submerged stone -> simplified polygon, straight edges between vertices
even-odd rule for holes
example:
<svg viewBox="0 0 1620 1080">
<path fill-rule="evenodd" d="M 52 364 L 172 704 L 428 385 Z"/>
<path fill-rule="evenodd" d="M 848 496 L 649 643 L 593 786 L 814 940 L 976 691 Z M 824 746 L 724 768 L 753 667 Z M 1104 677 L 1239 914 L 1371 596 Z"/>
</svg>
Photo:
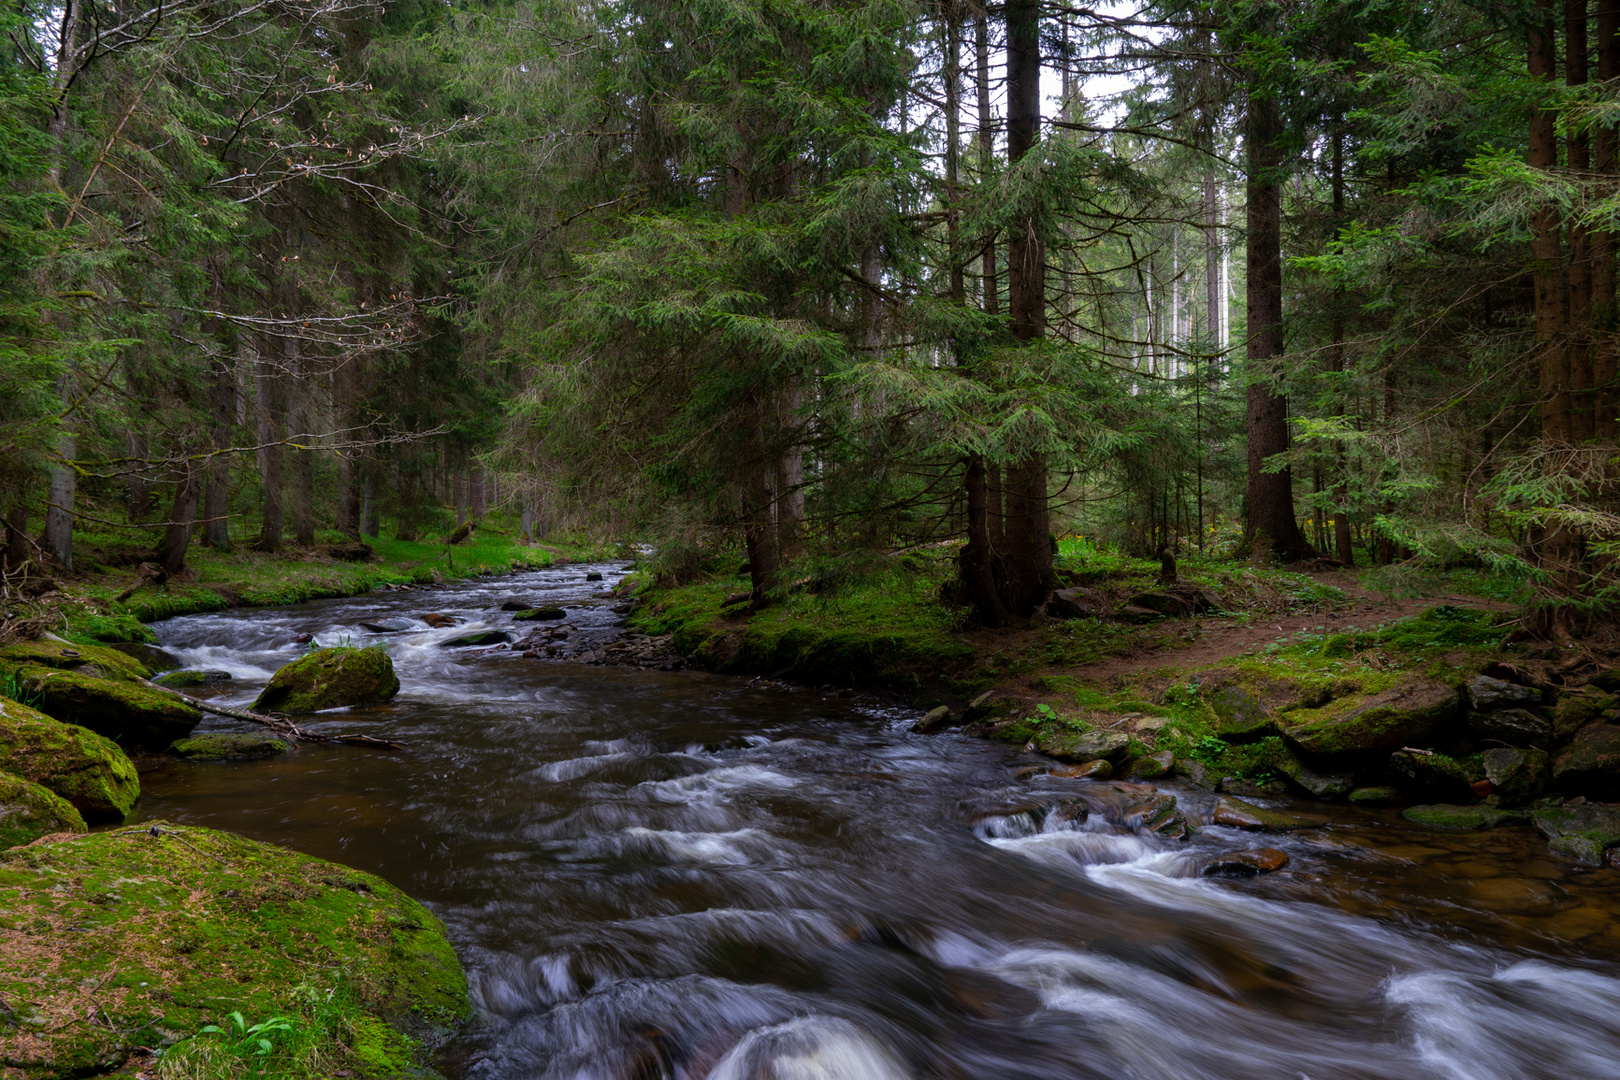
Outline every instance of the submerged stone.
<svg viewBox="0 0 1620 1080">
<path fill-rule="evenodd" d="M 232 677 L 230 673 L 222 671 L 189 669 L 169 672 L 155 677 L 152 681 L 163 686 L 176 689 L 205 686 L 231 681 Z"/>
<path fill-rule="evenodd" d="M 1587 804 L 1579 806 L 1568 806 L 1537 809 L 1530 813 L 1530 821 L 1549 841 L 1549 847 L 1558 853 L 1595 865 L 1603 864 L 1605 852 L 1620 846 L 1620 807 Z"/>
<path fill-rule="evenodd" d="M 1052 770 L 1051 775 L 1067 778 L 1101 780 L 1111 779 L 1114 770 L 1110 762 L 1104 759 L 1097 759 L 1080 764 L 1065 766 Z"/>
<path fill-rule="evenodd" d="M 193 1036 L 166 1051 L 165 1065 L 181 1065 L 211 1045 L 201 1029 L 239 1011 L 249 1024 L 302 1012 L 301 995 L 333 995 L 347 1034 L 320 1048 L 338 1056 L 320 1075 L 411 1076 L 425 1073 L 425 1050 L 444 1043 L 470 1016 L 465 977 L 436 916 L 380 878 L 285 849 L 213 830 L 151 822 L 136 830 L 97 833 L 0 854 L 0 921 L 0 1000 L 48 1004 L 52 1015 L 98 1018 L 96 1023 L 0 1024 L 0 1057 L 23 1077 L 99 1076 L 117 1070 L 135 1048 Z"/>
<path fill-rule="evenodd" d="M 294 747 L 289 740 L 274 735 L 247 733 L 208 733 L 179 740 L 169 748 L 171 753 L 190 760 L 204 762 L 266 759 L 288 752 Z"/>
<path fill-rule="evenodd" d="M 1437 830 L 1461 832 L 1486 830 L 1510 823 L 1524 821 L 1526 817 L 1525 813 L 1506 811 L 1485 805 L 1464 806 L 1440 804 L 1410 806 L 1401 813 L 1405 819 L 1421 826 Z"/>
<path fill-rule="evenodd" d="M 267 712 L 304 713 L 342 706 L 360 706 L 381 703 L 397 695 L 400 685 L 389 656 L 378 646 L 363 649 L 343 648 L 317 649 L 278 670 L 250 708 L 254 711 Z"/>
<path fill-rule="evenodd" d="M 1397 804 L 1403 801 L 1400 791 L 1394 787 L 1384 786 L 1369 786 L 1354 789 L 1349 794 L 1348 799 L 1352 804 L 1360 806 L 1380 806 Z"/>
<path fill-rule="evenodd" d="M 1263 873 L 1274 872 L 1289 864 L 1288 854 L 1276 849 L 1264 848 L 1223 854 L 1203 867 L 1199 874 L 1206 877 L 1250 877 Z"/>
<path fill-rule="evenodd" d="M 513 615 L 513 621 L 545 621 L 562 619 L 566 617 L 566 609 L 555 607 L 543 607 L 519 611 Z"/>
<path fill-rule="evenodd" d="M 69 802 L 88 821 L 121 820 L 132 808 L 140 792 L 136 769 L 122 750 L 108 739 L 82 727 L 61 722 L 9 699 L 0 698 L 0 769 L 39 784 Z"/>
<path fill-rule="evenodd" d="M 1212 824 L 1254 831 L 1288 831 L 1317 827 L 1324 823 L 1322 819 L 1300 816 L 1272 810 L 1230 796 L 1224 796 L 1217 801 L 1210 820 Z"/>
<path fill-rule="evenodd" d="M 26 844 L 44 835 L 67 832 L 83 833 L 87 827 L 82 815 L 62 797 L 34 782 L 9 773 L 0 773 L 0 849 Z"/>
<path fill-rule="evenodd" d="M 442 642 L 440 647 L 451 648 L 491 646 L 511 641 L 510 635 L 503 631 L 482 631 L 464 635 Z"/>
</svg>

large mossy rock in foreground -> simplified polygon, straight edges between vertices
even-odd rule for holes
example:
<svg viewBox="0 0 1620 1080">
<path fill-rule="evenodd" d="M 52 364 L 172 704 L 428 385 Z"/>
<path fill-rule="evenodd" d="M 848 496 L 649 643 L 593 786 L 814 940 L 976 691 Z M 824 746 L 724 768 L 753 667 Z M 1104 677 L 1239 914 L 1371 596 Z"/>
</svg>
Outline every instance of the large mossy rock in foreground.
<svg viewBox="0 0 1620 1080">
<path fill-rule="evenodd" d="M 1308 754 L 1330 754 L 1424 745 L 1426 740 L 1459 714 L 1461 702 L 1456 689 L 1427 678 L 1415 675 L 1380 693 L 1345 696 L 1319 708 L 1297 710 L 1285 716 L 1285 738 Z"/>
<path fill-rule="evenodd" d="M 279 669 L 251 707 L 259 712 L 308 713 L 338 707 L 377 704 L 388 700 L 398 692 L 400 685 L 389 656 L 379 646 L 364 649 L 340 648 L 318 649 Z"/>
<path fill-rule="evenodd" d="M 73 806 L 56 794 L 24 778 L 6 773 L 0 773 L 0 850 L 29 843 L 41 836 L 65 832 L 83 833 L 87 828 L 84 819 Z"/>
<path fill-rule="evenodd" d="M 120 820 L 132 809 L 140 790 L 136 769 L 124 752 L 108 739 L 82 727 L 61 722 L 9 699 L 0 698 L 0 770 L 33 781 L 71 803 L 88 821 Z"/>
<path fill-rule="evenodd" d="M 9 1011 L 0 1015 L 0 1055 L 14 1076 L 30 1080 L 91 1075 L 117 1068 L 135 1048 L 175 1044 L 209 1025 L 229 1026 L 233 1010 L 252 1024 L 274 1017 L 307 1017 L 310 996 L 332 992 L 353 1002 L 348 1041 L 327 1039 L 324 1067 L 307 1074 L 394 1077 L 418 1075 L 422 1052 L 446 1040 L 470 1016 L 465 977 L 436 917 L 382 879 L 325 861 L 219 831 L 149 821 L 141 826 L 47 843 L 0 854 L 0 995 Z M 180 1060 L 214 1036 L 172 1050 Z"/>
</svg>

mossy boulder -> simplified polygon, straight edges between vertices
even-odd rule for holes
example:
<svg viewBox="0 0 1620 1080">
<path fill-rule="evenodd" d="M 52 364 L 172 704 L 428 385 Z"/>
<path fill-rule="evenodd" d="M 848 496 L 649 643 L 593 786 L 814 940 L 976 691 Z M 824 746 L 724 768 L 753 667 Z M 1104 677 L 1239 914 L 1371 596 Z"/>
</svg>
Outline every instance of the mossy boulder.
<svg viewBox="0 0 1620 1080">
<path fill-rule="evenodd" d="M 1458 715 L 1461 697 L 1454 688 L 1423 676 L 1413 676 L 1380 693 L 1348 695 L 1318 708 L 1295 710 L 1284 719 L 1284 736 L 1299 749 L 1311 754 L 1332 754 L 1358 752 L 1420 744 Z"/>
<path fill-rule="evenodd" d="M 121 820 L 131 810 L 140 792 L 137 771 L 125 753 L 108 739 L 82 727 L 64 723 L 8 699 L 0 698 L 0 771 L 15 774 L 36 783 L 66 800 L 89 821 Z"/>
<path fill-rule="evenodd" d="M 1277 720 L 1280 713 L 1307 705 L 1325 703 L 1327 696 L 1314 689 L 1308 689 L 1296 680 L 1240 668 L 1216 668 L 1194 675 L 1200 699 L 1207 703 L 1216 720 L 1216 734 L 1229 742 L 1246 742 L 1278 733 Z"/>
<path fill-rule="evenodd" d="M 252 705 L 252 710 L 262 712 L 307 713 L 336 707 L 369 705 L 385 702 L 397 694 L 400 684 L 389 655 L 378 646 L 363 649 L 339 648 L 317 649 L 278 670 Z"/>
<path fill-rule="evenodd" d="M 1367 786 L 1356 788 L 1350 792 L 1348 798 L 1351 804 L 1364 807 L 1372 807 L 1398 804 L 1403 800 L 1399 789 L 1387 786 Z"/>
<path fill-rule="evenodd" d="M 1546 752 L 1536 749 L 1493 748 L 1482 754 L 1482 762 L 1488 780 L 1504 805 L 1514 806 L 1526 804 L 1546 788 L 1550 775 L 1549 759 Z"/>
<path fill-rule="evenodd" d="M 1482 777 L 1451 757 L 1437 753 L 1418 753 L 1403 749 L 1391 755 L 1387 768 L 1388 778 L 1408 799 L 1418 801 L 1456 802 L 1470 800 L 1474 797 L 1471 785 Z"/>
<path fill-rule="evenodd" d="M 557 607 L 542 607 L 520 610 L 512 615 L 513 621 L 544 621 L 565 619 L 567 613 L 565 609 Z"/>
<path fill-rule="evenodd" d="M 0 849 L 26 844 L 43 835 L 66 832 L 84 833 L 88 828 L 82 816 L 69 802 L 38 784 L 10 773 L 0 773 Z"/>
<path fill-rule="evenodd" d="M 277 1016 L 298 1017 L 310 1008 L 309 997 L 331 992 L 347 1005 L 352 1042 L 330 1037 L 322 1047 L 332 1067 L 313 1074 L 379 1077 L 418 1076 L 423 1052 L 445 1041 L 470 1016 L 465 976 L 433 914 L 380 878 L 295 852 L 214 830 L 154 823 L 0 853 L 0 995 L 10 1008 L 0 1027 L 0 1057 L 23 1078 L 86 1076 L 115 1070 L 134 1049 L 182 1041 L 209 1025 L 229 1025 L 228 1013 L 239 1011 L 249 1024 Z M 184 1060 L 187 1043 L 171 1051 Z"/>
<path fill-rule="evenodd" d="M 1265 808 L 1241 799 L 1223 795 L 1216 803 L 1210 819 L 1211 824 L 1253 831 L 1288 831 L 1318 827 L 1325 823 L 1325 819 L 1290 814 Z"/>
<path fill-rule="evenodd" d="M 205 762 L 256 760 L 273 757 L 289 752 L 294 746 L 289 740 L 274 735 L 249 733 L 205 733 L 176 741 L 169 749 L 172 754 L 194 761 Z"/>
<path fill-rule="evenodd" d="M 1355 786 L 1355 776 L 1353 772 L 1330 764 L 1320 765 L 1309 764 L 1292 755 L 1285 755 L 1276 763 L 1276 771 L 1286 778 L 1291 786 L 1317 799 L 1330 800 L 1346 796 Z"/>
<path fill-rule="evenodd" d="M 1552 744 L 1554 737 L 1552 724 L 1542 716 L 1523 708 L 1505 707 L 1486 712 L 1472 712 L 1467 715 L 1468 728 L 1483 739 L 1512 746 L 1545 749 Z"/>
<path fill-rule="evenodd" d="M 1084 732 L 1066 732 L 1043 739 L 1038 746 L 1041 752 L 1063 760 L 1080 763 L 1096 760 L 1122 761 L 1128 752 L 1131 739 L 1123 733 L 1104 731 L 1088 731 Z"/>
<path fill-rule="evenodd" d="M 1484 804 L 1469 806 L 1436 804 L 1412 806 L 1402 812 L 1402 816 L 1407 820 L 1424 827 L 1441 831 L 1465 832 L 1486 830 L 1510 823 L 1524 821 L 1527 815 L 1522 812 L 1505 811 Z"/>
<path fill-rule="evenodd" d="M 1556 785 L 1564 790 L 1608 794 L 1620 789 L 1620 725 L 1603 723 L 1589 725 L 1581 730 L 1570 744 L 1555 760 L 1553 769 Z"/>
<path fill-rule="evenodd" d="M 183 669 L 169 672 L 155 677 L 152 681 L 162 686 L 174 689 L 179 689 L 209 686 L 231 681 L 232 677 L 229 672 L 213 670 Z"/>
<path fill-rule="evenodd" d="M 77 724 L 130 748 L 160 750 L 190 733 L 201 720 L 202 714 L 172 693 L 140 683 L 91 675 L 85 670 L 58 669 L 39 665 L 26 665 L 15 672 L 19 687 L 39 710 L 63 722 Z"/>
<path fill-rule="evenodd" d="M 74 644 L 57 641 L 40 640 L 15 642 L 0 649 L 0 667 L 15 671 L 24 667 L 35 666 L 78 672 L 91 677 L 130 682 L 137 682 L 150 676 L 151 671 L 137 659 L 120 650 L 107 646 Z"/>
<path fill-rule="evenodd" d="M 1588 687 L 1577 693 L 1562 694 L 1554 711 L 1552 723 L 1555 737 L 1558 741 L 1565 741 L 1573 737 L 1581 728 L 1601 720 L 1605 712 L 1620 706 L 1620 699 Z"/>
<path fill-rule="evenodd" d="M 1606 851 L 1620 846 L 1620 808 L 1588 804 L 1580 806 L 1553 807 L 1534 810 L 1530 815 L 1532 823 L 1549 841 L 1549 847 L 1554 851 L 1587 863 L 1602 865 Z"/>
</svg>

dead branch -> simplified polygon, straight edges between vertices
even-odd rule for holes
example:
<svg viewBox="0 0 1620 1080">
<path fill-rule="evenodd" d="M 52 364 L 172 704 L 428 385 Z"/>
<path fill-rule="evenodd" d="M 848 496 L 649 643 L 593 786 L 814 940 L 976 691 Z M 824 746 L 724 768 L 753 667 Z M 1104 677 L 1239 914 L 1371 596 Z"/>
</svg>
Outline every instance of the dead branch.
<svg viewBox="0 0 1620 1080">
<path fill-rule="evenodd" d="M 277 733 L 297 740 L 313 742 L 342 743 L 371 746 L 393 750 L 408 750 L 404 744 L 353 733 L 325 734 L 311 731 L 298 725 L 285 717 L 262 714 L 220 705 L 193 697 L 155 683 L 143 680 L 147 685 L 179 698 L 200 711 L 257 724 Z"/>
</svg>

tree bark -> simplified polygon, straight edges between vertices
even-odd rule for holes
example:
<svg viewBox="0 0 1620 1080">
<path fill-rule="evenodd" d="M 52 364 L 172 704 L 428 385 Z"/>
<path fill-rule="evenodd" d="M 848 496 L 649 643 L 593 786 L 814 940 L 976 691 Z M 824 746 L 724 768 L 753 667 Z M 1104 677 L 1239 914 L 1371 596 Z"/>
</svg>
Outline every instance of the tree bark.
<svg viewBox="0 0 1620 1080">
<path fill-rule="evenodd" d="M 222 452 L 230 448 L 235 396 L 235 377 L 231 366 L 222 359 L 215 362 L 210 396 L 213 424 L 211 432 L 211 444 L 216 453 L 208 462 L 206 487 L 204 495 L 204 539 L 208 545 L 219 551 L 229 551 L 231 547 L 228 526 L 228 459 Z"/>
<path fill-rule="evenodd" d="M 51 466 L 43 539 L 44 545 L 56 558 L 64 570 L 71 571 L 73 567 L 73 545 L 72 540 L 77 474 L 70 465 L 58 463 Z M 64 427 L 57 440 L 56 451 L 64 461 L 71 461 L 76 455 L 76 439 L 70 428 Z"/>
<path fill-rule="evenodd" d="M 470 473 L 469 486 L 469 500 L 471 517 L 476 520 L 481 520 L 486 516 L 488 507 L 486 475 L 481 468 L 476 468 Z"/>
<path fill-rule="evenodd" d="M 315 451 L 311 449 L 297 449 L 294 458 L 295 511 L 295 540 L 298 545 L 306 547 L 313 545 L 315 528 Z M 288 371 L 294 375 L 297 398 L 296 421 L 297 435 L 307 443 L 316 428 L 312 382 L 303 366 L 300 341 L 296 338 L 288 338 L 285 345 Z"/>
<path fill-rule="evenodd" d="M 1339 480 L 1334 490 L 1335 512 L 1333 516 L 1335 547 L 1338 559 L 1346 568 L 1355 566 L 1354 547 L 1347 512 L 1348 493 L 1346 473 L 1348 466 L 1342 441 L 1336 449 L 1336 463 Z M 1341 124 L 1334 129 L 1332 148 L 1332 195 L 1335 229 L 1343 225 L 1345 211 L 1345 190 L 1343 166 L 1344 132 Z M 1340 306 L 1343 301 L 1342 290 L 1335 289 L 1334 310 L 1331 327 L 1330 370 L 1337 375 L 1345 371 L 1345 328 Z M 1334 390 L 1336 395 L 1342 395 L 1342 384 Z"/>
<path fill-rule="evenodd" d="M 133 460 L 126 478 L 129 517 L 132 522 L 143 521 L 151 516 L 154 509 L 151 497 L 150 485 L 143 472 L 144 466 L 141 461 L 147 455 L 147 440 L 145 434 L 131 428 L 127 434 L 128 453 Z"/>
<path fill-rule="evenodd" d="M 1266 460 L 1289 449 L 1286 400 L 1273 386 L 1284 351 L 1282 297 L 1281 226 L 1281 126 L 1275 98 L 1268 90 L 1251 89 L 1247 105 L 1247 316 L 1247 537 L 1256 548 L 1266 547 L 1287 561 L 1315 555 L 1299 528 L 1293 505 L 1291 469 L 1265 472 Z"/>
<path fill-rule="evenodd" d="M 1593 280 L 1592 250 L 1589 232 L 1585 226 L 1572 222 L 1569 231 L 1568 295 L 1568 323 L 1570 330 L 1567 341 L 1570 399 L 1569 438 L 1574 442 L 1584 442 L 1592 438 L 1594 415 L 1592 356 L 1593 339 L 1592 328 Z M 1565 0 L 1565 61 L 1566 85 L 1575 87 L 1586 84 L 1588 76 L 1587 49 L 1587 0 Z M 1585 132 L 1572 132 L 1567 139 L 1567 164 L 1569 171 L 1579 177 L 1588 172 L 1591 166 L 1590 138 Z"/>
<path fill-rule="evenodd" d="M 5 518 L 5 534 L 4 563 L 6 571 L 14 571 L 31 557 L 32 549 L 27 537 L 27 509 L 20 501 L 13 504 Z"/>
<path fill-rule="evenodd" d="M 375 538 L 379 536 L 379 518 L 377 500 L 377 462 L 369 457 L 364 463 L 363 499 L 361 513 L 361 531 L 363 535 Z"/>
<path fill-rule="evenodd" d="M 796 414 L 800 406 L 800 395 L 797 380 L 791 380 L 779 393 L 777 415 L 779 436 L 783 444 L 776 462 L 776 503 L 775 507 L 776 541 L 781 562 L 790 563 L 802 556 L 805 503 L 803 467 L 803 451 Z"/>
<path fill-rule="evenodd" d="M 758 610 L 769 602 L 768 593 L 775 587 L 779 561 L 772 512 L 773 506 L 764 425 L 765 411 L 761 393 L 755 390 L 750 408 L 749 431 L 750 452 L 743 466 L 742 487 L 742 519 L 751 580 L 751 609 Z"/>
<path fill-rule="evenodd" d="M 1610 231 L 1596 231 L 1591 234 L 1592 276 L 1592 300 L 1591 317 L 1595 340 L 1592 347 L 1593 435 L 1600 443 L 1611 444 L 1616 440 L 1616 415 L 1620 410 L 1620 401 L 1615 388 L 1618 355 L 1615 331 L 1620 318 L 1616 294 L 1617 235 Z M 1620 0 L 1597 0 L 1597 35 L 1598 79 L 1606 84 L 1620 78 Z M 1602 126 L 1596 130 L 1593 167 L 1599 175 L 1612 182 L 1620 155 L 1620 137 L 1613 126 Z"/>
<path fill-rule="evenodd" d="M 183 570 L 196 518 L 201 467 L 188 459 L 183 465 L 177 484 L 173 505 L 160 552 L 161 564 L 166 573 L 172 576 Z"/>
<path fill-rule="evenodd" d="M 1560 222 L 1556 208 L 1546 205 L 1533 213 L 1531 251 L 1541 399 L 1541 433 L 1547 440 L 1566 442 L 1570 439 L 1569 358 L 1566 346 Z M 1533 24 L 1527 35 L 1528 70 L 1532 81 L 1549 85 L 1556 74 L 1556 37 L 1549 0 L 1538 3 L 1540 21 Z M 1534 105 L 1529 121 L 1528 162 L 1532 168 L 1552 170 L 1558 165 L 1555 119 L 1552 110 Z"/>
<path fill-rule="evenodd" d="M 284 522 L 283 499 L 284 477 L 284 447 L 286 411 L 286 390 L 283 373 L 277 371 L 273 358 L 268 357 L 258 348 L 247 346 L 247 352 L 255 371 L 257 404 L 257 463 L 260 475 L 263 505 L 259 548 L 269 552 L 279 551 L 283 542 Z M 268 339 L 263 345 L 273 347 Z"/>
<path fill-rule="evenodd" d="M 979 1 L 974 14 L 976 62 L 976 85 L 978 124 L 977 136 L 981 184 L 987 182 L 993 165 L 994 155 L 994 119 L 991 102 L 989 52 L 989 23 L 983 0 Z M 997 278 L 997 259 L 995 239 L 993 235 L 985 245 L 981 262 L 981 283 L 982 305 L 985 312 L 992 315 L 999 314 L 999 290 Z"/>
</svg>

